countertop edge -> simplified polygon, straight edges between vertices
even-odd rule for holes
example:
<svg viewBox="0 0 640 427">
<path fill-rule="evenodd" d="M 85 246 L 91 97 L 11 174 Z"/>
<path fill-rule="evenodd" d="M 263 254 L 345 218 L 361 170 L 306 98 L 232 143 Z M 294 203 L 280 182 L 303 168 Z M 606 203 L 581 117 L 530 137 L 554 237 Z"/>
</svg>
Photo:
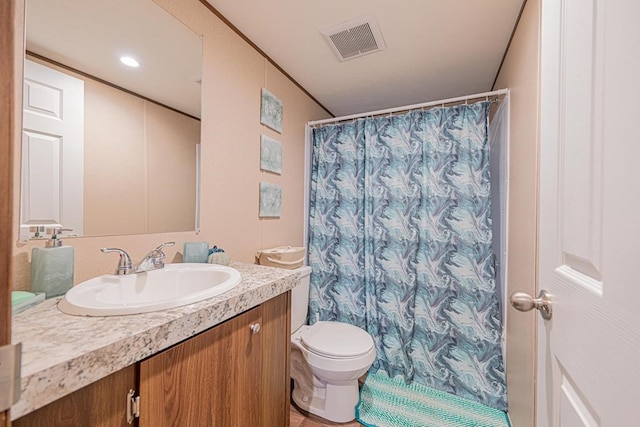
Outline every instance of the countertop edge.
<svg viewBox="0 0 640 427">
<path fill-rule="evenodd" d="M 237 288 L 217 297 L 186 306 L 154 313 L 148 328 L 132 332 L 87 352 L 73 356 L 49 367 L 24 374 L 21 379 L 21 398 L 11 409 L 11 419 L 15 420 L 111 374 L 127 367 L 223 322 L 264 302 L 290 290 L 298 284 L 299 274 L 293 270 L 286 270 L 241 263 L 231 264 L 243 274 L 243 280 Z M 139 315 L 105 318 L 75 318 L 75 323 L 81 323 L 83 319 L 101 319 L 103 326 L 110 323 L 121 324 L 123 320 L 146 322 L 150 316 Z M 158 316 L 164 314 L 167 318 L 166 322 L 158 321 Z M 49 304 L 57 311 L 55 302 Z"/>
</svg>

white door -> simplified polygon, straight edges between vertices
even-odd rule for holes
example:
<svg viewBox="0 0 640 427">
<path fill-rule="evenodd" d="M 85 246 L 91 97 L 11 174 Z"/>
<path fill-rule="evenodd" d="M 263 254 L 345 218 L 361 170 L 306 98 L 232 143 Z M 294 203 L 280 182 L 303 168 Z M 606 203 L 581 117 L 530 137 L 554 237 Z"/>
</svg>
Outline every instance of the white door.
<svg viewBox="0 0 640 427">
<path fill-rule="evenodd" d="M 639 426 L 640 422 L 640 135 L 640 2 L 636 0 L 542 0 L 541 124 L 539 289 L 547 289 L 551 295 L 553 314 L 550 321 L 538 320 L 538 345 L 537 426 Z"/>
<path fill-rule="evenodd" d="M 21 209 L 21 239 L 28 238 L 29 227 L 38 226 L 73 228 L 73 234 L 83 235 L 83 191 L 84 85 L 83 81 L 26 59 L 24 71 L 22 154 Z"/>
</svg>

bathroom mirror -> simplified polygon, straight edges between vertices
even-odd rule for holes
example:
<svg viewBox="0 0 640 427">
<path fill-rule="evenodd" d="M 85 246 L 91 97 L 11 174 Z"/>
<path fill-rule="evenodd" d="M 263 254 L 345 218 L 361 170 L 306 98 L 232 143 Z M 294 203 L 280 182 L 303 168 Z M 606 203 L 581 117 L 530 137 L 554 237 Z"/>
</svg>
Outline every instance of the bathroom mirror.
<svg viewBox="0 0 640 427">
<path fill-rule="evenodd" d="M 202 38 L 151 0 L 26 0 L 26 41 L 21 178 L 21 239 L 32 238 L 42 226 L 74 229 L 64 234 L 92 236 L 190 231 L 199 229 L 199 162 L 202 50 Z"/>
</svg>

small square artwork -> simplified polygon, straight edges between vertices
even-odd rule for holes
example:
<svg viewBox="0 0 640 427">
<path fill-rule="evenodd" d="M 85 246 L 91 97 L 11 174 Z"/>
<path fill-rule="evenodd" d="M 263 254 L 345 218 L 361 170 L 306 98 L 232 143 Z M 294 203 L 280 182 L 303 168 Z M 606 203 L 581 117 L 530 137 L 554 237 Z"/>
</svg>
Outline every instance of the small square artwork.
<svg viewBox="0 0 640 427">
<path fill-rule="evenodd" d="M 282 144 L 279 142 L 265 135 L 261 135 L 261 147 L 260 156 L 261 164 L 260 168 L 265 171 L 282 174 Z"/>
<path fill-rule="evenodd" d="M 261 124 L 265 125 L 270 128 L 282 134 L 283 116 L 283 106 L 281 101 L 266 89 L 262 88 L 261 105 Z"/>
<path fill-rule="evenodd" d="M 260 196 L 259 205 L 259 217 L 281 217 L 282 193 L 281 185 L 264 182 L 260 182 L 259 198 Z"/>
</svg>

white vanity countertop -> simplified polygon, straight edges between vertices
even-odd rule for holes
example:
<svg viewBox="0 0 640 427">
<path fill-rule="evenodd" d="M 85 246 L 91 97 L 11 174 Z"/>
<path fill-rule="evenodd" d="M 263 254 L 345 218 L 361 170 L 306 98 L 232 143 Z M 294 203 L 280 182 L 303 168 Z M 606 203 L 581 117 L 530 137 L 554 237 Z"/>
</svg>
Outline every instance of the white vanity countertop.
<svg viewBox="0 0 640 427">
<path fill-rule="evenodd" d="M 110 374 L 137 362 L 281 294 L 297 286 L 299 274 L 293 271 L 234 262 L 230 265 L 242 274 L 242 282 L 232 290 L 213 298 L 189 305 L 166 310 L 142 314 L 106 317 L 84 317 L 67 315 L 59 311 L 56 306 L 60 298 L 50 299 L 13 317 L 12 322 L 12 343 L 22 343 L 21 398 L 11 409 L 11 418 L 16 419 L 48 404 Z"/>
</svg>

